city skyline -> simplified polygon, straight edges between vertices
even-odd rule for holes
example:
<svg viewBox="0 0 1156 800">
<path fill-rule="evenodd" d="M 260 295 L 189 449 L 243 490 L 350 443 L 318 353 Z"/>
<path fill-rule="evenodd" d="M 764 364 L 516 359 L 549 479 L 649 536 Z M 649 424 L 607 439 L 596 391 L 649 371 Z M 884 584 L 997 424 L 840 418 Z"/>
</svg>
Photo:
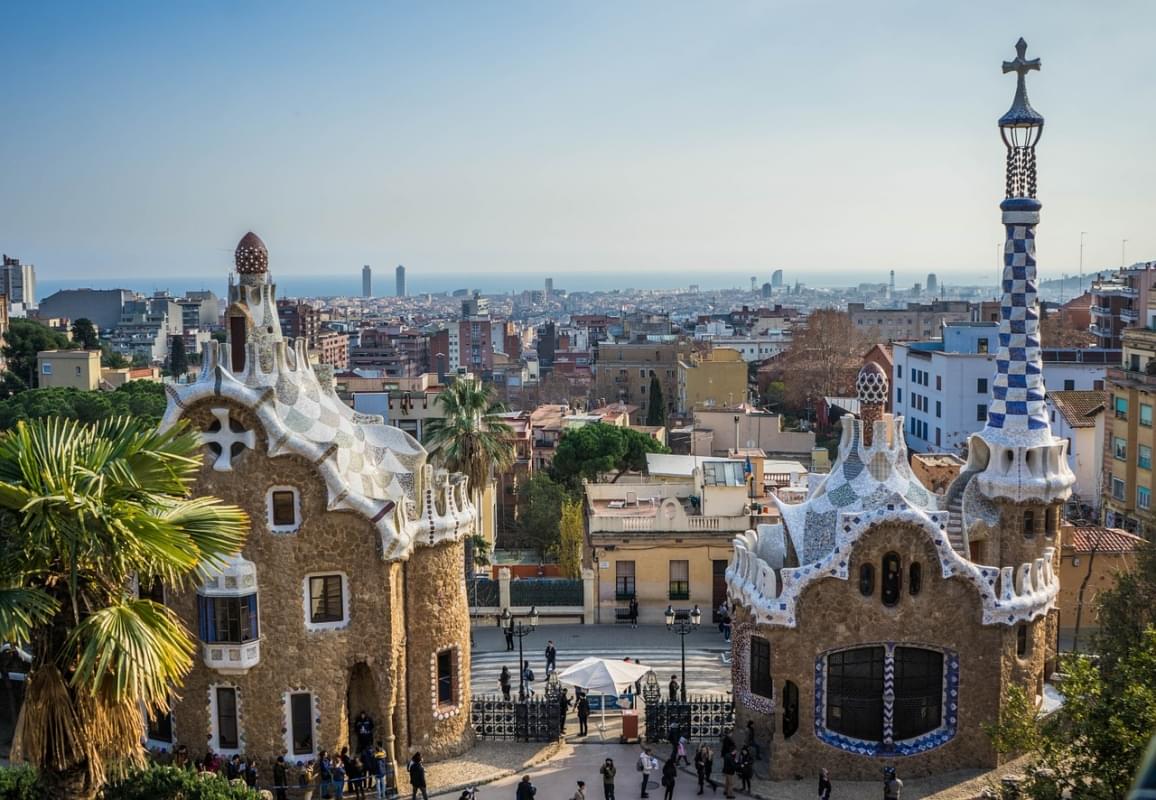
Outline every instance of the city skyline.
<svg viewBox="0 0 1156 800">
<path fill-rule="evenodd" d="M 992 66 L 1012 52 L 1007 30 L 1022 32 L 1050 78 L 1031 87 L 1032 101 L 1048 119 L 1041 198 L 1048 213 L 1040 256 L 1044 278 L 1078 270 L 1080 231 L 1086 231 L 1085 270 L 1100 269 L 1130 262 L 1156 255 L 1148 187 L 1156 170 L 1142 158 L 1156 113 L 1146 78 L 1156 61 L 1146 42 L 1156 11 L 1138 2 L 1099 9 L 987 3 L 923 13 L 922 6 L 743 4 L 703 10 L 692 5 L 638 3 L 625 7 L 549 7 L 512 3 L 482 9 L 465 5 L 301 7 L 210 4 L 191 10 L 128 3 L 98 10 L 78 4 L 4 9 L 9 69 L 0 78 L 12 119 L 0 133 L 0 161 L 10 189 L 0 201 L 0 243 L 5 251 L 37 266 L 43 279 L 215 277 L 241 232 L 258 229 L 276 253 L 279 276 L 308 276 L 405 262 L 417 276 L 470 272 L 563 276 L 580 273 L 667 274 L 672 285 L 698 283 L 703 272 L 769 276 L 774 268 L 816 286 L 830 272 L 863 269 L 867 280 L 933 271 L 948 285 L 994 273 L 999 230 L 987 212 L 1001 192 L 1000 143 L 991 109 L 1006 107 L 1011 80 Z M 1128 126 L 1103 126 L 1103 108 L 1128 109 Z"/>
</svg>

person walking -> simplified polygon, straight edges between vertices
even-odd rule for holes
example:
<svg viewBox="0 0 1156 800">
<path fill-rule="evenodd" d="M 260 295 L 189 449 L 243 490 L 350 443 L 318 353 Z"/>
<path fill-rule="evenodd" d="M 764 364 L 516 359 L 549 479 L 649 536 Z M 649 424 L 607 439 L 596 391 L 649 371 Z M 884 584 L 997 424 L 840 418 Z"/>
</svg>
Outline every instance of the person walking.
<svg viewBox="0 0 1156 800">
<path fill-rule="evenodd" d="M 648 785 L 651 773 L 659 768 L 658 760 L 652 755 L 650 748 L 644 748 L 639 757 L 638 764 L 638 769 L 642 774 L 641 792 L 640 797 L 645 798 L 649 797 L 648 790 Z"/>
<path fill-rule="evenodd" d="M 741 780 L 741 790 L 749 794 L 751 793 L 751 783 L 754 773 L 754 758 L 752 753 L 749 748 L 744 747 L 740 753 L 739 772 Z"/>
<path fill-rule="evenodd" d="M 662 774 L 662 784 L 664 788 L 664 800 L 673 800 L 673 796 L 678 770 L 674 759 L 672 758 L 667 760 L 663 767 Z"/>
<path fill-rule="evenodd" d="M 830 800 L 832 787 L 832 784 L 829 778 L 829 774 L 827 768 L 822 768 L 820 772 L 818 788 L 818 794 L 819 800 Z"/>
<path fill-rule="evenodd" d="M 411 787 L 411 800 L 416 800 L 419 790 L 424 800 L 428 800 L 425 771 L 421 753 L 416 751 L 412 756 L 408 766 L 408 770 Z"/>
<path fill-rule="evenodd" d="M 639 609 L 639 605 L 636 597 L 631 596 L 628 608 L 628 614 L 630 622 L 632 628 L 637 628 Z"/>
<path fill-rule="evenodd" d="M 677 675 L 672 675 L 668 685 L 669 693 L 669 700 L 672 702 L 677 702 L 678 698 L 678 691 L 680 687 L 677 677 Z"/>
<path fill-rule="evenodd" d="M 529 775 L 524 775 L 516 788 L 516 796 L 515 800 L 533 800 L 536 793 L 536 787 L 533 786 Z"/>
<path fill-rule="evenodd" d="M 276 800 L 288 800 L 288 771 L 285 762 L 284 756 L 278 756 L 272 770 L 274 786 L 274 793 Z"/>
<path fill-rule="evenodd" d="M 729 611 L 723 613 L 722 622 L 722 630 L 725 642 L 730 642 L 732 633 L 732 619 Z"/>
<path fill-rule="evenodd" d="M 603 788 L 604 792 L 604 800 L 615 800 L 615 791 L 614 782 L 616 773 L 616 769 L 612 759 L 607 757 L 599 770 L 602 777 Z"/>
<path fill-rule="evenodd" d="M 695 767 L 698 780 L 698 795 L 704 794 L 704 785 L 708 784 L 712 787 L 712 792 L 717 792 L 718 784 L 712 779 L 711 775 L 713 768 L 713 752 L 708 745 L 702 744 L 696 752 L 695 761 Z"/>
<path fill-rule="evenodd" d="M 524 660 L 522 667 L 522 679 L 524 683 L 524 688 L 525 694 L 521 699 L 523 700 L 534 695 L 533 685 L 534 677 L 534 673 L 529 665 L 529 660 Z"/>
<path fill-rule="evenodd" d="M 556 663 L 557 651 L 553 640 L 549 640 L 545 649 L 545 658 L 546 666 L 545 671 L 548 676 L 550 672 L 556 671 Z"/>
<path fill-rule="evenodd" d="M 588 720 L 590 713 L 590 707 L 587 693 L 583 692 L 579 696 L 576 708 L 579 725 L 579 736 L 588 736 Z"/>
<path fill-rule="evenodd" d="M 900 794 L 903 784 L 901 780 L 897 778 L 896 769 L 893 767 L 884 767 L 884 800 L 900 800 Z"/>
<path fill-rule="evenodd" d="M 738 771 L 737 753 L 733 746 L 728 750 L 724 749 L 722 770 L 724 778 L 724 796 L 729 800 L 735 797 L 733 784 L 734 778 Z"/>
<path fill-rule="evenodd" d="M 504 700 L 509 701 L 510 699 L 511 683 L 511 677 L 508 666 L 503 666 L 499 678 L 499 684 Z"/>
<path fill-rule="evenodd" d="M 690 763 L 688 759 L 687 750 L 687 746 L 688 742 L 685 736 L 680 731 L 677 744 L 675 760 L 677 764 L 680 760 L 684 765 L 689 766 Z"/>
<path fill-rule="evenodd" d="M 585 789 L 585 782 L 580 780 L 576 781 L 577 788 L 571 800 L 586 800 Z"/>
</svg>

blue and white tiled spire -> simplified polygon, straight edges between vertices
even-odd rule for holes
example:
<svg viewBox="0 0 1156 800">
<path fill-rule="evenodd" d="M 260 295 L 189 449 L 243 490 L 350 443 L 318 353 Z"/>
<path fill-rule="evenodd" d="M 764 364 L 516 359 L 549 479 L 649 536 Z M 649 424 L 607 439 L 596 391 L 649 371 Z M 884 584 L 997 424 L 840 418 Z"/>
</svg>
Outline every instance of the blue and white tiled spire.
<svg viewBox="0 0 1156 800">
<path fill-rule="evenodd" d="M 1040 342 L 1035 237 L 1041 206 L 1036 196 L 1036 148 L 1045 120 L 1028 102 L 1025 74 L 1040 67 L 1039 59 L 1026 59 L 1026 44 L 1022 38 L 1016 44 L 1017 58 L 1003 64 L 1003 72 L 1017 72 L 1017 90 L 1011 107 L 998 122 L 1007 152 L 1006 196 L 1000 207 L 1006 234 L 998 352 L 986 427 L 969 442 L 973 465 L 985 467 L 979 482 L 984 494 L 1020 500 L 1033 499 L 1052 500 L 1067 494 L 1074 479 L 1066 462 L 1066 443 L 1052 435 L 1046 405 Z"/>
</svg>

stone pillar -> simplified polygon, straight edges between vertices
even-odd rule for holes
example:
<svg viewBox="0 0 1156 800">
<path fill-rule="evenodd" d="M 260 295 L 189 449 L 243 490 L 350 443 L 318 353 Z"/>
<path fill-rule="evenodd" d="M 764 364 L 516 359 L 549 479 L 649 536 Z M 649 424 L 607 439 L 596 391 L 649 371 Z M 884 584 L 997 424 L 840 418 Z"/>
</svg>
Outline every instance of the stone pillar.
<svg viewBox="0 0 1156 800">
<path fill-rule="evenodd" d="M 583 584 L 583 624 L 594 624 L 595 618 L 596 597 L 595 596 L 595 570 L 590 568 L 583 568 L 581 572 Z"/>
<path fill-rule="evenodd" d="M 510 608 L 511 600 L 511 593 L 510 589 L 511 577 L 511 573 L 509 567 L 500 567 L 498 572 L 499 590 L 499 614 L 504 609 Z"/>
</svg>

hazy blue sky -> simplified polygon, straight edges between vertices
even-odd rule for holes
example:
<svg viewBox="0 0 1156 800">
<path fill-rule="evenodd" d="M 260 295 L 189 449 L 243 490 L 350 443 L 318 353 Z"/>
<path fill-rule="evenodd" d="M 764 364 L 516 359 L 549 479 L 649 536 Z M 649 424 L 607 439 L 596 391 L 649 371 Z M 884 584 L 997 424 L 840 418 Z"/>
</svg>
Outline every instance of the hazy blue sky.
<svg viewBox="0 0 1156 800">
<path fill-rule="evenodd" d="M 1040 267 L 1046 275 L 1077 268 L 1079 230 L 1087 230 L 1087 268 L 1120 263 L 1120 240 L 1127 237 L 1129 261 L 1156 257 L 1156 2 L 609 2 L 412 2 L 0 2 L 0 249 L 37 264 L 42 277 L 224 275 L 236 240 L 250 227 L 264 237 L 280 274 L 320 274 L 407 263 L 412 275 L 425 271 L 662 271 L 680 275 L 737 269 L 766 278 L 778 266 L 805 280 L 825 269 L 880 277 L 881 271 L 994 272 L 1004 155 L 994 122 L 1010 103 L 1015 81 L 999 72 L 1020 34 L 1045 64 L 1028 82 L 1033 103 L 1048 119 L 1040 151 Z"/>
</svg>

